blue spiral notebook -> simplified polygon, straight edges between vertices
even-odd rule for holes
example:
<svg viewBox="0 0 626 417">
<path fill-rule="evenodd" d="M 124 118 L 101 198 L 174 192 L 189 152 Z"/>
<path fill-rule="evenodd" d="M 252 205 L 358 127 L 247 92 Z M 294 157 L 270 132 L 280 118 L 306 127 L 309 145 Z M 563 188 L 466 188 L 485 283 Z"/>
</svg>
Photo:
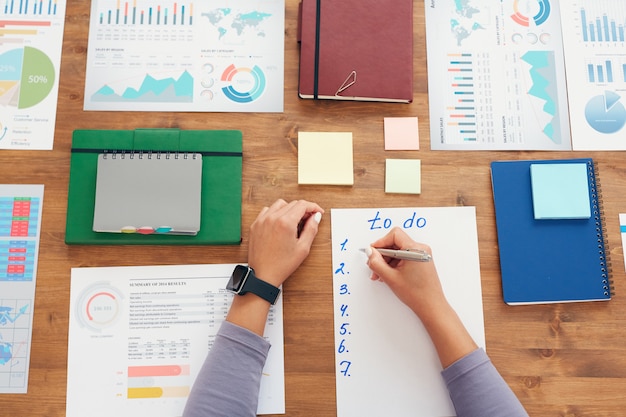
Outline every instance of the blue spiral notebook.
<svg viewBox="0 0 626 417">
<path fill-rule="evenodd" d="M 568 302 L 601 301 L 611 299 L 611 288 L 608 252 L 605 243 L 599 185 L 595 166 L 591 158 L 579 159 L 520 161 L 497 161 L 491 163 L 491 171 L 504 302 L 511 305 Z M 587 166 L 586 185 L 589 197 L 588 202 L 591 216 L 552 218 L 542 218 L 535 215 L 533 200 L 533 186 L 531 176 L 531 166 L 541 164 L 582 164 Z"/>
</svg>

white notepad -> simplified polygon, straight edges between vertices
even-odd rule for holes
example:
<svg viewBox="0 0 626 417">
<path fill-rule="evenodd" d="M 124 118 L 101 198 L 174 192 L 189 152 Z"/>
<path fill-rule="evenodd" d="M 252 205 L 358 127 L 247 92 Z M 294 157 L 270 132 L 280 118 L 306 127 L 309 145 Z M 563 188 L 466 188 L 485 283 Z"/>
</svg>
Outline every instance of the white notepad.
<svg viewBox="0 0 626 417">
<path fill-rule="evenodd" d="M 202 154 L 187 154 L 131 153 L 129 154 L 102 154 L 98 156 L 96 191 L 93 230 L 97 232 L 154 234 L 152 233 L 194 235 L 200 230 L 201 204 Z"/>
<path fill-rule="evenodd" d="M 456 415 L 448 390 L 440 374 L 442 368 L 434 346 L 423 325 L 414 313 L 396 297 L 385 283 L 370 280 L 371 272 L 366 263 L 367 258 L 360 250 L 383 236 L 394 227 L 400 227 L 414 239 L 428 244 L 437 260 L 437 269 L 446 297 L 477 344 L 485 348 L 484 322 L 476 214 L 476 207 L 333 208 L 330 213 L 332 245 L 336 394 L 337 417 L 371 416 L 415 417 L 420 416 L 452 416 Z M 381 385 L 371 381 L 385 381 Z"/>
</svg>

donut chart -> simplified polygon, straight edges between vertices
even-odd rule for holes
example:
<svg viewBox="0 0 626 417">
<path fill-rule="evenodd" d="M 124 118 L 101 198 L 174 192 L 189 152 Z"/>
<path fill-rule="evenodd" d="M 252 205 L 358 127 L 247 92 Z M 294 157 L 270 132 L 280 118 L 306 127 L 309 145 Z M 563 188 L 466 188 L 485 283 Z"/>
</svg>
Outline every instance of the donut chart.
<svg viewBox="0 0 626 417">
<path fill-rule="evenodd" d="M 538 26 L 546 22 L 550 14 L 551 8 L 549 0 L 529 0 L 535 2 L 538 4 L 539 9 L 532 19 L 535 25 Z M 530 26 L 531 18 L 522 13 L 520 9 L 520 0 L 514 0 L 513 7 L 515 13 L 511 15 L 511 19 L 520 25 L 526 27 Z M 526 0 L 524 2 L 530 1 Z"/>
<path fill-rule="evenodd" d="M 233 63 L 222 73 L 221 80 L 229 84 L 221 89 L 228 99 L 238 103 L 248 103 L 257 100 L 264 92 L 266 85 L 266 80 L 263 72 L 256 64 L 253 68 L 241 67 L 236 67 Z"/>
<path fill-rule="evenodd" d="M 105 283 L 98 283 L 84 290 L 79 299 L 76 306 L 76 311 L 77 317 L 82 326 L 94 331 L 100 331 L 114 324 L 120 316 L 122 308 L 122 296 L 117 289 Z"/>
<path fill-rule="evenodd" d="M 49 57 L 41 50 L 26 46 L 22 48 L 9 50 L 0 55 L 0 92 L 0 104 L 23 109 L 32 107 L 43 101 L 51 92 L 55 82 L 55 68 Z"/>
</svg>

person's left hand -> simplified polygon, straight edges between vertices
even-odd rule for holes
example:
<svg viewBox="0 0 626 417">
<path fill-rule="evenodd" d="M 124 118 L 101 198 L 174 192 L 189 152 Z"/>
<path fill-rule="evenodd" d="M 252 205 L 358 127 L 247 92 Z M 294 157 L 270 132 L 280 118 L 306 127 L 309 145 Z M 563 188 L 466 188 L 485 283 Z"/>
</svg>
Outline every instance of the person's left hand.
<svg viewBox="0 0 626 417">
<path fill-rule="evenodd" d="M 255 270 L 255 274 L 261 279 L 278 287 L 296 270 L 309 254 L 312 243 L 317 233 L 320 220 L 324 210 L 315 203 L 302 200 L 298 200 L 288 203 L 280 198 L 269 207 L 264 207 L 250 227 L 250 239 L 248 255 L 248 264 Z"/>
</svg>

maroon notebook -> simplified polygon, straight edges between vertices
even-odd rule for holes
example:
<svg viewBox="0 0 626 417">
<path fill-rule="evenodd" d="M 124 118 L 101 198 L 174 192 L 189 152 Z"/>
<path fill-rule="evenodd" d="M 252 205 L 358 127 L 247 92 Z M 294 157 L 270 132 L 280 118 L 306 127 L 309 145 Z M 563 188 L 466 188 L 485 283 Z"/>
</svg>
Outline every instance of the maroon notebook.
<svg viewBox="0 0 626 417">
<path fill-rule="evenodd" d="M 302 0 L 300 6 L 299 38 L 300 44 L 299 97 L 307 99 L 359 100 L 366 101 L 412 102 L 413 97 L 413 0 Z"/>
</svg>

